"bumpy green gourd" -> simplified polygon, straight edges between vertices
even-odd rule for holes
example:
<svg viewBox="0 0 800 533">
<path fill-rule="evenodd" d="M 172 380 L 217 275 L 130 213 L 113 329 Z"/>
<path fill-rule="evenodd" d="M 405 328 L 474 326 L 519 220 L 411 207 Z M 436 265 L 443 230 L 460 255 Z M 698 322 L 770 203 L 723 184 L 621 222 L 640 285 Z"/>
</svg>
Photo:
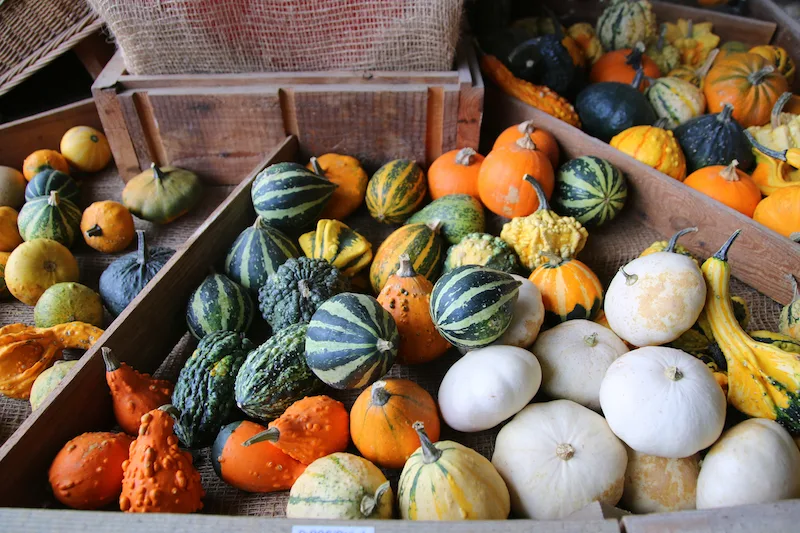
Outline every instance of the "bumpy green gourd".
<svg viewBox="0 0 800 533">
<path fill-rule="evenodd" d="M 479 265 L 498 270 L 511 273 L 516 273 L 521 269 L 518 257 L 512 247 L 500 238 L 484 233 L 471 233 L 463 238 L 461 242 L 452 246 L 448 250 L 444 266 L 445 273 L 464 265 Z"/>
</svg>

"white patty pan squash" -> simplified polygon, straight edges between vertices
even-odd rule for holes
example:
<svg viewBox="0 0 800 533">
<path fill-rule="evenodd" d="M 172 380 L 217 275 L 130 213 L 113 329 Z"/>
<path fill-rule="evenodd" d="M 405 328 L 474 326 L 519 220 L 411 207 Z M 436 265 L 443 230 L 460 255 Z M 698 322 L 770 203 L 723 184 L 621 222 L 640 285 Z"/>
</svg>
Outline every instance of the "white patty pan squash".
<svg viewBox="0 0 800 533">
<path fill-rule="evenodd" d="M 698 453 L 686 458 L 675 459 L 659 457 L 640 453 L 628 448 L 628 463 L 625 478 L 625 485 L 622 498 L 619 503 L 621 507 L 637 514 L 660 512 L 671 512 L 695 509 L 697 482 L 700 469 Z"/>
<path fill-rule="evenodd" d="M 599 324 L 586 320 L 569 320 L 541 333 L 531 349 L 539 361 L 542 369 L 542 390 L 551 397 L 571 400 L 596 411 L 600 410 L 599 394 L 600 386 L 606 371 L 613 361 L 628 351 L 628 347 L 613 331 Z"/>
<path fill-rule="evenodd" d="M 690 456 L 710 446 L 719 438 L 724 426 L 727 403 L 725 396 L 707 366 L 700 360 L 680 350 L 664 347 L 646 347 L 630 351 L 613 362 L 608 369 L 601 385 L 599 396 L 602 410 L 613 432 L 629 446 L 640 453 L 669 458 L 681 458 Z"/>
<path fill-rule="evenodd" d="M 516 516 L 544 520 L 562 519 L 594 501 L 616 506 L 622 494 L 627 461 L 627 454 L 624 446 L 611 431 L 602 416 L 568 399 L 528 405 L 502 428 L 497 437 L 492 462 L 505 480 L 511 494 L 511 506 Z"/>
<path fill-rule="evenodd" d="M 542 378 L 541 367 L 535 356 L 527 350 L 512 346 L 491 346 L 468 352 L 451 367 L 444 376 L 438 392 L 438 400 L 443 419 L 453 429 L 464 432 L 476 432 L 492 428 L 517 413 L 532 400 L 539 388 Z"/>
<path fill-rule="evenodd" d="M 511 324 L 501 338 L 493 344 L 498 345 L 516 346 L 522 348 L 529 348 L 536 339 L 539 333 L 545 317 L 545 311 L 541 293 L 535 284 L 525 277 L 512 274 L 513 278 L 521 282 L 519 289 L 518 298 L 514 306 Z"/>
</svg>

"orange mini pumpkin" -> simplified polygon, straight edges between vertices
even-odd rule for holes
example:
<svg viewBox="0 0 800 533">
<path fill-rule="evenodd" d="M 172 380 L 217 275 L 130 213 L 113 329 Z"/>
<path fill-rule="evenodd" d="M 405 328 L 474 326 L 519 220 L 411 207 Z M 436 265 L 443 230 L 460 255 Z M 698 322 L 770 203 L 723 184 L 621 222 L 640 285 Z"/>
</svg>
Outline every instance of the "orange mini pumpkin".
<svg viewBox="0 0 800 533">
<path fill-rule="evenodd" d="M 83 213 L 80 226 L 85 241 L 91 248 L 104 253 L 112 253 L 124 250 L 129 246 L 135 236 L 135 230 L 133 218 L 129 210 L 120 203 L 112 201 L 100 201 L 90 205 Z"/>
<path fill-rule="evenodd" d="M 740 212 L 748 217 L 752 217 L 757 205 L 761 200 L 761 193 L 758 187 L 751 177 L 742 171 L 737 169 L 738 161 L 734 160 L 727 166 L 715 165 L 699 169 L 688 176 L 684 182 L 688 186 Z"/>
<path fill-rule="evenodd" d="M 70 170 L 66 159 L 58 152 L 54 150 L 42 149 L 32 153 L 23 161 L 23 175 L 29 181 L 42 170 L 49 168 L 68 174 Z"/>
<path fill-rule="evenodd" d="M 355 211 L 364 201 L 369 178 L 357 159 L 351 156 L 329 153 L 316 158 L 312 157 L 307 168 L 326 178 L 337 186 L 322 212 L 319 218 L 326 219 L 343 220 Z"/>
<path fill-rule="evenodd" d="M 502 132 L 496 140 L 493 146 L 493 150 L 503 146 L 516 143 L 521 136 L 528 135 L 534 143 L 538 149 L 546 154 L 554 169 L 558 168 L 559 158 L 559 149 L 558 144 L 554 136 L 547 131 L 536 127 L 533 120 L 528 120 L 517 125 L 511 126 Z"/>
<path fill-rule="evenodd" d="M 662 74 L 657 64 L 651 58 L 644 54 L 645 47 L 639 43 L 634 49 L 623 49 L 607 52 L 592 67 L 589 78 L 591 83 L 610 82 L 617 82 L 630 85 L 634 82 L 637 70 L 641 64 L 644 71 L 645 77 L 639 86 L 640 91 L 646 89 L 649 84 L 645 78 L 659 78 Z"/>
<path fill-rule="evenodd" d="M 467 194 L 479 200 L 478 184 L 478 176 L 484 157 L 471 148 L 462 148 L 462 149 L 449 151 L 438 157 L 431 165 L 428 172 L 428 188 L 433 200 L 452 194 Z"/>
<path fill-rule="evenodd" d="M 800 241 L 800 185 L 779 189 L 762 200 L 757 206 L 753 215 L 754 220 L 782 235 Z"/>
<path fill-rule="evenodd" d="M 536 268 L 531 274 L 529 278 L 540 291 L 545 311 L 545 325 L 552 326 L 568 320 L 577 319 L 594 320 L 602 309 L 603 293 L 602 285 L 596 275 L 587 265 L 576 259 L 564 259 L 554 254 L 545 252 L 548 262 Z"/>
<path fill-rule="evenodd" d="M 2 206 L 0 209 L 0 252 L 11 252 L 23 242 L 18 229 L 18 212 L 12 208 L 7 206 Z"/>
<path fill-rule="evenodd" d="M 635 126 L 627 129 L 612 138 L 609 144 L 613 147 L 647 165 L 682 182 L 686 178 L 687 165 L 685 156 L 672 131 L 665 129 L 667 120 L 662 118 L 651 126 Z"/>
</svg>

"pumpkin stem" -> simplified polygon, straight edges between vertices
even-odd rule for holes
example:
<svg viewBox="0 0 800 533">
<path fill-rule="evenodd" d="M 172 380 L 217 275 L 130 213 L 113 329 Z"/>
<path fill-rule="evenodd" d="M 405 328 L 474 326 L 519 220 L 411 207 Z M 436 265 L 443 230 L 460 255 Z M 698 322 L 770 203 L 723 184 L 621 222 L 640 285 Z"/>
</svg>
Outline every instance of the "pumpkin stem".
<svg viewBox="0 0 800 533">
<path fill-rule="evenodd" d="M 160 181 L 166 178 L 166 175 L 154 162 L 150 164 L 153 171 L 155 179 Z"/>
<path fill-rule="evenodd" d="M 242 443 L 242 446 L 247 447 L 257 443 L 264 442 L 271 442 L 273 443 L 278 441 L 280 437 L 280 431 L 277 427 L 272 427 L 253 436 Z"/>
<path fill-rule="evenodd" d="M 787 91 L 782 94 L 777 100 L 771 112 L 771 129 L 777 129 L 781 124 L 780 118 L 783 109 L 793 95 L 793 93 Z"/>
<path fill-rule="evenodd" d="M 729 103 L 725 103 L 721 112 L 716 117 L 719 122 L 726 124 L 730 122 L 734 109 L 733 105 Z"/>
<path fill-rule="evenodd" d="M 800 287 L 798 286 L 798 282 L 794 275 L 790 274 L 786 274 L 792 285 L 793 290 L 793 294 L 792 303 L 796 302 L 800 300 Z"/>
<path fill-rule="evenodd" d="M 405 253 L 400 256 L 399 261 L 400 259 L 399 267 L 396 273 L 397 276 L 402 278 L 413 277 L 417 275 L 413 267 L 409 254 Z"/>
<path fill-rule="evenodd" d="M 517 127 L 519 133 L 524 135 L 532 133 L 536 131 L 536 128 L 533 120 L 529 120 L 520 123 Z"/>
<path fill-rule="evenodd" d="M 433 232 L 438 233 L 440 230 L 443 223 L 440 219 L 436 219 L 426 224 Z"/>
<path fill-rule="evenodd" d="M 562 443 L 557 445 L 556 450 L 556 455 L 561 459 L 565 461 L 569 460 L 573 457 L 575 453 L 575 449 L 571 444 L 567 443 Z"/>
<path fill-rule="evenodd" d="M 796 243 L 800 243 L 800 232 L 794 232 L 790 234 L 789 239 Z"/>
<path fill-rule="evenodd" d="M 717 47 L 709 52 L 705 62 L 695 71 L 695 75 L 701 80 L 705 79 L 705 78 L 713 65 L 720 51 Z"/>
<path fill-rule="evenodd" d="M 536 210 L 537 211 L 551 210 L 551 206 L 550 206 L 545 193 L 543 189 L 539 183 L 534 177 L 529 174 L 524 174 L 524 180 L 534 187 L 538 200 L 539 204 Z"/>
<path fill-rule="evenodd" d="M 470 166 L 473 162 L 477 153 L 474 149 L 467 147 L 462 149 L 456 154 L 455 159 L 455 164 L 463 166 Z"/>
<path fill-rule="evenodd" d="M 643 55 L 646 49 L 644 44 L 640 41 L 635 44 L 635 45 L 627 56 L 626 59 L 626 64 L 630 66 L 635 70 L 642 68 L 643 60 Z"/>
<path fill-rule="evenodd" d="M 539 251 L 538 255 L 546 258 L 550 267 L 557 267 L 564 263 L 564 259 L 560 256 L 550 251 Z"/>
<path fill-rule="evenodd" d="M 689 19 L 687 25 L 687 38 L 693 38 L 694 28 L 694 24 L 692 19 Z"/>
<path fill-rule="evenodd" d="M 666 23 L 662 23 L 661 25 L 658 39 L 656 43 L 656 50 L 662 53 L 665 42 L 667 30 L 667 27 Z"/>
<path fill-rule="evenodd" d="M 138 244 L 137 251 L 137 261 L 139 265 L 143 268 L 149 261 L 149 250 L 147 246 L 146 240 L 146 236 L 144 230 L 136 230 Z"/>
<path fill-rule="evenodd" d="M 382 352 L 389 351 L 394 347 L 393 343 L 387 340 L 383 339 L 378 339 L 376 345 L 378 351 Z"/>
<path fill-rule="evenodd" d="M 310 286 L 308 280 L 304 279 L 298 280 L 298 289 L 300 293 L 303 298 L 310 298 L 311 294 Z"/>
<path fill-rule="evenodd" d="M 684 375 L 676 366 L 671 366 L 665 369 L 665 373 L 666 377 L 672 381 L 678 381 L 684 377 Z"/>
<path fill-rule="evenodd" d="M 585 335 L 583 339 L 585 344 L 589 347 L 593 347 L 597 345 L 598 344 L 598 340 L 597 339 L 598 335 L 596 332 L 586 336 Z"/>
<path fill-rule="evenodd" d="M 102 347 L 101 350 L 102 357 L 105 365 L 106 372 L 109 373 L 113 372 L 120 368 L 120 362 L 114 355 L 111 349 L 107 347 Z"/>
<path fill-rule="evenodd" d="M 644 70 L 640 64 L 635 73 L 634 79 L 631 84 L 632 87 L 638 90 L 641 85 L 644 78 Z"/>
<path fill-rule="evenodd" d="M 439 460 L 443 452 L 437 448 L 436 448 L 427 435 L 424 429 L 424 424 L 420 421 L 415 421 L 412 426 L 415 431 L 416 431 L 420 441 L 423 455 L 423 464 L 430 464 Z"/>
<path fill-rule="evenodd" d="M 719 172 L 719 174 L 725 181 L 732 182 L 739 181 L 739 177 L 736 169 L 739 164 L 738 160 L 734 159 L 729 165 Z"/>
<path fill-rule="evenodd" d="M 621 266 L 619 270 L 625 277 L 625 282 L 627 286 L 631 286 L 635 284 L 638 280 L 638 275 L 634 274 L 629 274 L 624 270 L 624 266 Z"/>
<path fill-rule="evenodd" d="M 180 412 L 174 405 L 170 404 L 166 404 L 159 407 L 158 410 L 165 412 L 171 416 L 174 420 L 178 420 L 180 417 Z"/>
<path fill-rule="evenodd" d="M 723 261 L 727 261 L 727 257 L 729 249 L 741 232 L 741 229 L 737 229 L 728 239 L 722 246 L 713 256 L 713 258 Z"/>
<path fill-rule="evenodd" d="M 518 139 L 515 144 L 519 147 L 524 149 L 531 150 L 536 150 L 537 146 L 536 145 L 529 135 L 525 134 Z"/>
<path fill-rule="evenodd" d="M 752 146 L 765 155 L 769 157 L 783 162 L 787 162 L 787 154 L 788 150 L 782 151 L 777 151 L 766 147 L 759 143 L 751 133 L 751 132 L 745 129 L 744 132 L 746 137 Z"/>
<path fill-rule="evenodd" d="M 262 219 L 260 215 L 256 217 L 255 221 L 252 226 L 253 228 L 258 229 L 261 227 L 262 223 Z"/>
<path fill-rule="evenodd" d="M 670 120 L 667 118 L 663 117 L 658 119 L 657 119 L 655 123 L 654 122 L 653 127 L 666 130 L 670 124 Z"/>
<path fill-rule="evenodd" d="M 58 206 L 60 204 L 60 200 L 58 191 L 54 190 L 50 192 L 50 193 L 48 201 L 48 205 L 52 207 Z"/>
<path fill-rule="evenodd" d="M 324 171 L 319 163 L 317 158 L 313 156 L 310 158 L 310 162 L 314 172 L 315 173 L 320 176 L 327 179 L 327 176 L 326 176 Z"/>
<path fill-rule="evenodd" d="M 378 487 L 374 495 L 365 495 L 362 499 L 360 506 L 360 511 L 365 518 L 369 518 L 374 512 L 383 496 L 390 488 L 390 482 L 386 481 Z"/>
<path fill-rule="evenodd" d="M 764 82 L 764 79 L 775 71 L 774 65 L 766 65 L 766 66 L 751 74 L 747 78 L 748 82 L 753 85 L 759 85 Z"/>
<path fill-rule="evenodd" d="M 698 227 L 689 227 L 681 230 L 674 234 L 670 239 L 667 246 L 664 251 L 667 252 L 674 253 L 678 240 L 684 235 L 698 231 Z"/>
<path fill-rule="evenodd" d="M 385 389 L 386 381 L 380 380 L 375 382 L 372 386 L 371 393 L 371 403 L 372 405 L 381 407 L 387 404 L 392 395 Z"/>
<path fill-rule="evenodd" d="M 102 228 L 97 224 L 86 230 L 86 235 L 90 237 L 102 236 L 103 234 Z"/>
</svg>

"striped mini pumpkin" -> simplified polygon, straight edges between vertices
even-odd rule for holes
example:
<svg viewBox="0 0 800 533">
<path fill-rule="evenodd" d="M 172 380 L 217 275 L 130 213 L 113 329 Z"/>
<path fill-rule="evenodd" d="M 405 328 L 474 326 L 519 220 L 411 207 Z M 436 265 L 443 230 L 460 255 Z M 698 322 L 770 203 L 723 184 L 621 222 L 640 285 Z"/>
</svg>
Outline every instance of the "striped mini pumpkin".
<svg viewBox="0 0 800 533">
<path fill-rule="evenodd" d="M 267 168 L 257 176 L 251 190 L 251 194 L 255 210 L 265 223 L 280 229 L 296 229 L 306 227 L 318 218 L 337 186 L 328 180 L 315 174 L 297 163 L 278 163 Z"/>
<path fill-rule="evenodd" d="M 645 43 L 652 41 L 656 36 L 657 30 L 656 17 L 648 0 L 612 0 L 604 10 L 597 21 L 597 35 L 604 49 L 610 51 L 634 47 L 639 40 Z"/>
<path fill-rule="evenodd" d="M 446 250 L 444 240 L 439 234 L 439 224 L 410 224 L 397 229 L 385 239 L 376 252 L 370 270 L 370 280 L 372 287 L 376 294 L 380 292 L 388 279 L 392 275 L 398 270 L 400 263 L 400 256 L 407 253 L 412 260 L 412 265 L 415 271 L 434 283 L 440 274 L 442 261 Z"/>
<path fill-rule="evenodd" d="M 389 162 L 377 170 L 369 181 L 366 196 L 366 203 L 371 216 L 382 223 L 402 223 L 412 214 L 416 211 L 423 202 L 427 191 L 427 182 L 424 172 L 414 161 L 400 159 Z"/>
<path fill-rule="evenodd" d="M 80 233 L 81 210 L 71 201 L 61 198 L 57 191 L 51 191 L 50 195 L 37 197 L 25 203 L 18 215 L 18 227 L 23 240 L 28 241 L 41 238 L 54 240 L 68 247 L 72 246 L 76 236 Z"/>
<path fill-rule="evenodd" d="M 545 309 L 545 326 L 549 327 L 568 320 L 577 319 L 593 320 L 601 310 L 603 298 L 603 289 L 599 280 L 592 270 L 582 262 L 575 259 L 565 259 L 552 255 L 548 262 L 535 269 L 529 278 L 537 287 L 540 291 Z"/>
<path fill-rule="evenodd" d="M 254 313 L 254 306 L 250 295 L 243 287 L 232 281 L 226 275 L 213 273 L 206 277 L 200 285 L 192 294 L 188 303 L 186 317 L 189 330 L 196 339 L 202 339 L 207 335 L 214 332 L 223 330 L 240 332 L 246 332 L 252 321 Z"/>
<path fill-rule="evenodd" d="M 672 128 L 684 123 L 692 118 L 702 115 L 706 107 L 706 98 L 700 89 L 688 81 L 670 77 L 662 77 L 652 82 L 644 93 L 659 118 L 667 119 L 668 125 Z"/>
<path fill-rule="evenodd" d="M 29 201 L 37 197 L 44 196 L 49 196 L 51 191 L 57 191 L 62 199 L 68 200 L 76 204 L 80 202 L 80 190 L 76 181 L 67 174 L 53 169 L 48 168 L 36 174 L 27 185 L 25 189 L 25 200 Z"/>
<path fill-rule="evenodd" d="M 306 361 L 314 373 L 325 383 L 337 389 L 355 389 L 367 386 L 384 376 L 394 363 L 399 345 L 399 335 L 394 319 L 373 297 L 354 293 L 343 293 L 333 297 L 321 305 L 310 320 L 306 336 Z"/>
<path fill-rule="evenodd" d="M 513 310 L 521 283 L 507 273 L 476 265 L 465 265 L 456 268 L 443 276 L 434 286 L 430 302 L 430 310 L 431 316 L 440 334 L 453 344 L 462 349 L 475 349 L 487 346 L 502 336 L 511 323 Z"/>
<path fill-rule="evenodd" d="M 597 227 L 609 222 L 621 211 L 627 198 L 627 185 L 623 174 L 608 161 L 594 156 L 583 156 L 566 162 L 558 171 L 552 201 L 555 211 L 564 216 L 573 217 L 586 227 Z"/>
<path fill-rule="evenodd" d="M 231 279 L 248 289 L 255 292 L 266 283 L 267 278 L 281 265 L 290 258 L 297 258 L 300 254 L 292 240 L 282 232 L 264 223 L 261 217 L 257 217 L 254 225 L 246 229 L 236 238 L 227 255 L 224 266 L 225 272 Z"/>
</svg>

